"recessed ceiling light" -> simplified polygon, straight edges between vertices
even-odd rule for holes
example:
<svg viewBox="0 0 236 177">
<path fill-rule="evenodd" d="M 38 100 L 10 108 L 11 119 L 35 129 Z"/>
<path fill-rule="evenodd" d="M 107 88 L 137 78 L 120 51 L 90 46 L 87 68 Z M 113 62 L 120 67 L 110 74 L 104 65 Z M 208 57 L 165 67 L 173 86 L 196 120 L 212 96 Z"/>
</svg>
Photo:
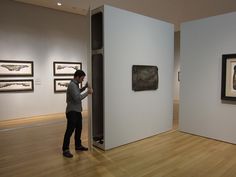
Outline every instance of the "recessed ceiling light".
<svg viewBox="0 0 236 177">
<path fill-rule="evenodd" d="M 60 6 L 63 4 L 59 2 L 58 1 L 57 5 Z"/>
</svg>

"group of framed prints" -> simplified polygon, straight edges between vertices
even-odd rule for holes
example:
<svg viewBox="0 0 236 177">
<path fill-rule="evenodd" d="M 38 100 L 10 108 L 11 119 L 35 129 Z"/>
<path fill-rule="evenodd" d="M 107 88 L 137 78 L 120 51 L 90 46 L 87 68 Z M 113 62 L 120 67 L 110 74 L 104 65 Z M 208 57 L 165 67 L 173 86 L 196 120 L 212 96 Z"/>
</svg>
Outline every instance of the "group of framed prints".
<svg viewBox="0 0 236 177">
<path fill-rule="evenodd" d="M 82 63 L 80 62 L 53 62 L 53 69 L 54 77 L 58 77 L 59 76 L 61 78 L 54 78 L 54 92 L 66 92 L 67 88 L 69 83 L 73 77 L 74 74 L 76 70 L 81 70 L 82 68 Z M 68 77 L 69 76 L 71 77 Z"/>
<path fill-rule="evenodd" d="M 34 83 L 33 79 L 14 79 L 17 77 L 23 78 L 24 77 L 33 77 L 34 73 L 34 68 L 33 61 L 26 61 L 4 60 L 0 60 L 0 78 L 15 78 L 13 79 L 0 79 L 0 92 L 7 92 L 30 91 L 34 91 Z M 236 54 L 223 54 L 222 57 L 222 69 L 221 92 L 221 100 L 229 100 L 236 101 Z M 82 62 L 59 62 L 55 61 L 53 63 L 54 85 L 54 92 L 65 92 L 76 70 L 82 69 Z M 150 87 L 155 90 L 157 87 L 155 82 L 155 88 Z M 154 81 L 157 82 L 159 81 Z"/>
<path fill-rule="evenodd" d="M 0 77 L 5 79 L 0 79 L 0 92 L 16 92 L 33 91 L 34 89 L 34 80 L 32 79 L 14 79 L 16 78 L 33 77 L 34 73 L 34 68 L 33 61 L 4 60 L 0 60 Z M 76 70 L 81 69 L 82 69 L 82 63 L 80 62 L 55 62 L 57 61 L 53 62 L 53 71 L 54 77 L 58 77 L 59 78 L 54 78 L 54 92 L 65 92 L 67 88 L 69 83 L 73 77 L 74 74 Z M 7 79 L 10 78 L 12 79 Z"/>
<path fill-rule="evenodd" d="M 33 91 L 34 89 L 34 84 L 33 79 L 15 79 L 17 77 L 33 77 L 33 72 L 34 74 L 33 67 L 33 62 L 31 61 L 22 61 L 4 60 L 0 60 L 0 77 L 3 78 L 9 77 L 14 79 L 1 79 L 0 82 L 0 92 L 9 92 L 28 91 Z"/>
</svg>

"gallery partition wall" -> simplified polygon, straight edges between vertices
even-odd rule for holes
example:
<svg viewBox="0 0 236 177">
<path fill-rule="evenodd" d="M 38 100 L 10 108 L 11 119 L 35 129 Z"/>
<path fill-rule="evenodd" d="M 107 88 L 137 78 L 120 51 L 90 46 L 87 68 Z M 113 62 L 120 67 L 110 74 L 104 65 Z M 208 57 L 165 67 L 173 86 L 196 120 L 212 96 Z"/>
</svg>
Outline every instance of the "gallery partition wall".
<svg viewBox="0 0 236 177">
<path fill-rule="evenodd" d="M 120 9 L 105 5 L 91 11 L 91 65 L 92 81 L 94 92 L 92 98 L 92 116 L 92 137 L 93 145 L 105 150 L 119 146 L 167 131 L 172 128 L 173 110 L 173 96 L 172 96 L 174 52 L 174 30 L 173 25 L 165 22 L 147 17 Z M 143 88 L 143 84 L 137 83 L 137 78 L 150 86 Z M 137 72 L 135 72 L 134 68 L 138 68 Z"/>
<path fill-rule="evenodd" d="M 236 144 L 236 131 L 235 127 L 236 123 L 236 104 L 235 100 L 236 96 L 236 90 L 231 86 L 230 90 L 234 95 L 234 99 L 228 100 L 224 100 L 221 94 L 223 90 L 221 86 L 225 80 L 224 77 L 224 64 L 223 59 L 228 58 L 231 63 L 231 68 L 230 68 L 232 80 L 234 75 L 234 66 L 236 66 L 236 12 L 226 14 L 202 19 L 183 23 L 181 26 L 181 75 L 180 98 L 180 130 L 186 132 L 224 141 Z"/>
</svg>

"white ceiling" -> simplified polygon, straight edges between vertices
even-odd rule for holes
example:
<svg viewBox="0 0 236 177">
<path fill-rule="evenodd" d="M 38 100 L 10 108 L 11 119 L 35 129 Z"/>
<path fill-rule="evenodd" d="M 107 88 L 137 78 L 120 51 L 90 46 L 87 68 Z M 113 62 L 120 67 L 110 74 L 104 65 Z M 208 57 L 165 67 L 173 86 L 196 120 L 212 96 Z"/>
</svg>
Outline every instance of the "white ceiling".
<svg viewBox="0 0 236 177">
<path fill-rule="evenodd" d="M 104 4 L 112 5 L 112 6 L 124 9 L 151 17 L 169 22 L 175 24 L 175 30 L 178 31 L 182 22 L 198 19 L 206 17 L 213 16 L 230 12 L 236 11 L 236 0 L 15 0 L 15 1 L 27 3 L 68 12 L 83 15 L 87 15 L 90 7 L 92 9 L 100 6 Z M 60 6 L 57 6 L 57 2 L 60 2 L 64 5 Z"/>
</svg>

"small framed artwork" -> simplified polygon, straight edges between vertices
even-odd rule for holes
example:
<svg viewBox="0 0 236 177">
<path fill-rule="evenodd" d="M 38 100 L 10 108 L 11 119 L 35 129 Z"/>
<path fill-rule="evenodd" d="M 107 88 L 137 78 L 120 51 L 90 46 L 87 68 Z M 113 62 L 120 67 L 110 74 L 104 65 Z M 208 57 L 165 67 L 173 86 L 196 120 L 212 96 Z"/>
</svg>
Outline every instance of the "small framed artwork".
<svg viewBox="0 0 236 177">
<path fill-rule="evenodd" d="M 0 77 L 14 77 L 29 76 L 33 76 L 33 61 L 22 61 L 4 60 L 0 60 Z"/>
<path fill-rule="evenodd" d="M 151 90 L 155 90 L 158 89 L 159 76 L 158 75 L 158 70 L 157 66 L 141 65 L 133 65 L 132 68 L 132 90 L 137 91 Z"/>
<path fill-rule="evenodd" d="M 66 92 L 66 91 L 71 80 L 72 79 L 54 79 L 54 92 Z"/>
<path fill-rule="evenodd" d="M 224 100 L 229 100 L 236 101 L 236 54 L 224 54 L 226 55 L 222 55 L 222 73 L 221 90 L 221 99 Z"/>
<path fill-rule="evenodd" d="M 33 91 L 34 89 L 34 84 L 32 79 L 28 80 L 0 80 L 0 92 L 10 92 L 27 91 Z"/>
<path fill-rule="evenodd" d="M 53 66 L 54 76 L 70 76 L 74 75 L 75 71 L 77 70 L 81 70 L 82 68 L 82 63 L 80 62 L 53 62 Z"/>
<path fill-rule="evenodd" d="M 178 80 L 180 83 L 180 71 L 178 71 Z"/>
</svg>

